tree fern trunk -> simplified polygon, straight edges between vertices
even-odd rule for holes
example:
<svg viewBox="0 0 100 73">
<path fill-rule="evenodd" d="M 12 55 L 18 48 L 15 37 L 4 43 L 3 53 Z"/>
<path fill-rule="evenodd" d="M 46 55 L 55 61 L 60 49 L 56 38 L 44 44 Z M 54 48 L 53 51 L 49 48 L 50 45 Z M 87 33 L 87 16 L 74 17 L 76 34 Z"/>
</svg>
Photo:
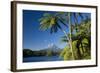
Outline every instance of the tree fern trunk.
<svg viewBox="0 0 100 73">
<path fill-rule="evenodd" d="M 62 28 L 62 31 L 65 35 L 68 41 L 69 41 L 69 37 L 67 35 L 66 30 L 65 32 Z M 68 44 L 70 48 L 70 44 L 68 42 Z"/>
<path fill-rule="evenodd" d="M 70 19 L 71 15 L 72 14 L 68 13 L 69 21 L 69 39 L 70 47 L 72 54 L 72 58 L 74 61 L 75 57 L 74 59 L 74 54 L 72 46 L 72 37 L 71 24 L 71 20 Z"/>
</svg>

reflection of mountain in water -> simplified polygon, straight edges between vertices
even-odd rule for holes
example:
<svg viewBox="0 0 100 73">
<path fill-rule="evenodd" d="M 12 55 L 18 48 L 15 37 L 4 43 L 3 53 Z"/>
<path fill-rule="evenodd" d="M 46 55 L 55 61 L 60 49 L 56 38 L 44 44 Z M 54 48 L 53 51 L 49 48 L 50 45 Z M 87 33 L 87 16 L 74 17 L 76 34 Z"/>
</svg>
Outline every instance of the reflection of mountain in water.
<svg viewBox="0 0 100 73">
<path fill-rule="evenodd" d="M 51 45 L 46 48 L 42 50 L 35 51 L 28 49 L 23 49 L 23 57 L 27 57 L 38 56 L 50 56 L 59 55 L 61 51 L 62 50 L 55 45 L 53 44 Z"/>
</svg>

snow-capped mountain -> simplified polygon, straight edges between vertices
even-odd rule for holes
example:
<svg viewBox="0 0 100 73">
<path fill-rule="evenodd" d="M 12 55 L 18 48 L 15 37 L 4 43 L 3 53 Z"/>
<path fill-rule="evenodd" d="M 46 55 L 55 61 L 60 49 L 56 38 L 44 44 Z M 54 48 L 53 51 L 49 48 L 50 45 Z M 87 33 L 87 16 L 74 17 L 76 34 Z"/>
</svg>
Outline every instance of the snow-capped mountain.
<svg viewBox="0 0 100 73">
<path fill-rule="evenodd" d="M 54 52 L 58 52 L 62 50 L 56 46 L 57 45 L 52 44 L 48 46 L 49 47 L 45 49 L 48 50 L 50 50 Z"/>
</svg>

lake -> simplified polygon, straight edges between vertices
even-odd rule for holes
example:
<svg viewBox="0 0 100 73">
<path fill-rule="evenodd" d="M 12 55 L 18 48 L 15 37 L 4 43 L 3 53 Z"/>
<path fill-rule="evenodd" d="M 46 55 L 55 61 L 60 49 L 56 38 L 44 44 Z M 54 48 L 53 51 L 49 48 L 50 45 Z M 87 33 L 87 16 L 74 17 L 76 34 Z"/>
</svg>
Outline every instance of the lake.
<svg viewBox="0 0 100 73">
<path fill-rule="evenodd" d="M 35 62 L 48 61 L 62 61 L 63 59 L 58 56 L 50 56 L 52 57 L 44 56 L 37 56 L 39 57 L 33 56 L 35 57 L 25 57 L 23 58 L 23 62 Z"/>
</svg>

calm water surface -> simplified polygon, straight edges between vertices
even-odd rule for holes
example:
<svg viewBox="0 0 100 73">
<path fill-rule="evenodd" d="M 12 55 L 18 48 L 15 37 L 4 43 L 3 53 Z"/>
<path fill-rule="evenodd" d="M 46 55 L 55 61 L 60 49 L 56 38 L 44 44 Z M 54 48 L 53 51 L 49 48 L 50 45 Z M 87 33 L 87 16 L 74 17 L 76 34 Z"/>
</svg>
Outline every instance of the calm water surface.
<svg viewBox="0 0 100 73">
<path fill-rule="evenodd" d="M 23 62 L 35 62 L 48 61 L 59 61 L 64 60 L 58 56 L 53 56 L 49 57 L 47 56 L 42 56 L 38 57 L 34 56 L 35 57 L 29 57 L 23 58 Z"/>
</svg>

